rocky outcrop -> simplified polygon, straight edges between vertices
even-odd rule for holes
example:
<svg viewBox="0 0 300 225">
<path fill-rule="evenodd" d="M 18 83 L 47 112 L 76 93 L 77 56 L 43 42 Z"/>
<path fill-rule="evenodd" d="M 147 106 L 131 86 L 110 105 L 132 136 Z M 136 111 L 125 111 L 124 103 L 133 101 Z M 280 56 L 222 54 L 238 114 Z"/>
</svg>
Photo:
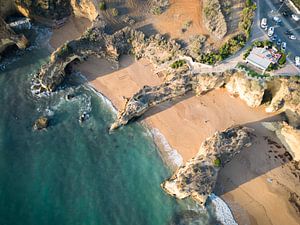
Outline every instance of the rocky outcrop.
<svg viewBox="0 0 300 225">
<path fill-rule="evenodd" d="M 204 0 L 203 3 L 203 17 L 204 23 L 206 27 L 211 34 L 212 37 L 216 37 L 217 39 L 221 39 L 226 35 L 227 31 L 227 26 L 224 15 L 223 14 L 221 9 L 221 5 L 219 1 L 220 0 Z"/>
<path fill-rule="evenodd" d="M 0 17 L 4 18 L 4 20 L 7 16 L 11 15 L 16 12 L 16 8 L 13 0 L 1 0 L 0 3 Z"/>
<path fill-rule="evenodd" d="M 252 134 L 252 129 L 244 127 L 238 126 L 235 127 L 229 128 L 222 132 L 217 132 L 211 137 L 207 139 L 203 142 L 197 155 L 186 163 L 186 164 L 178 169 L 171 178 L 162 183 L 162 188 L 169 194 L 179 199 L 183 199 L 190 196 L 202 205 L 205 204 L 208 197 L 212 192 L 215 186 L 219 169 L 228 162 L 245 147 L 249 147 L 251 144 Z"/>
<path fill-rule="evenodd" d="M 28 45 L 28 41 L 25 37 L 24 35 L 18 35 L 8 26 L 4 20 L 0 17 L 0 54 L 8 47 L 16 44 L 19 49 L 24 49 Z"/>
<path fill-rule="evenodd" d="M 293 158 L 294 160 L 299 161 L 300 161 L 300 130 L 297 129 L 291 126 L 285 122 L 264 122 L 263 125 L 270 130 L 275 132 L 277 136 L 286 148 Z"/>
<path fill-rule="evenodd" d="M 280 85 L 277 91 L 272 95 L 274 95 L 270 104 L 265 111 L 270 112 L 275 112 L 279 110 L 286 110 L 288 109 L 294 112 L 299 116 L 300 116 L 300 80 L 299 78 L 295 76 L 296 77 L 285 78 L 279 79 L 280 83 L 276 86 Z"/>
<path fill-rule="evenodd" d="M 129 99 L 125 105 L 124 110 L 119 113 L 115 123 L 112 124 L 110 130 L 113 130 L 119 127 L 128 123 L 132 119 L 140 116 L 146 112 L 147 110 L 156 105 L 166 101 L 171 100 L 177 97 L 185 94 L 193 89 L 192 81 L 192 77 L 191 73 L 187 72 L 183 72 L 183 74 L 179 74 L 168 81 L 159 86 L 150 87 L 145 85 L 140 91 L 135 94 Z"/>
<path fill-rule="evenodd" d="M 49 123 L 49 119 L 47 117 L 43 117 L 43 116 L 39 118 L 35 121 L 35 122 L 33 126 L 34 130 L 40 130 L 45 129 L 47 128 Z"/>
<path fill-rule="evenodd" d="M 248 106 L 252 107 L 256 107 L 260 106 L 263 100 L 264 94 L 267 87 L 266 81 L 262 79 L 257 79 L 246 76 L 244 73 L 236 73 L 232 76 L 230 76 L 225 86 L 228 92 L 234 95 L 238 96 L 247 103 Z"/>
<path fill-rule="evenodd" d="M 71 0 L 71 4 L 72 10 L 75 16 L 79 17 L 83 17 L 87 18 L 91 21 L 93 21 L 97 18 L 98 14 L 98 12 L 95 6 L 94 0 L 79 0 L 81 1 L 75 0 Z"/>
<path fill-rule="evenodd" d="M 58 0 L 60 1 L 54 0 L 15 0 L 15 3 L 18 10 L 21 13 L 26 17 L 29 17 L 49 26 L 56 27 L 62 25 L 69 16 L 71 15 L 71 11 L 70 0 Z"/>
</svg>

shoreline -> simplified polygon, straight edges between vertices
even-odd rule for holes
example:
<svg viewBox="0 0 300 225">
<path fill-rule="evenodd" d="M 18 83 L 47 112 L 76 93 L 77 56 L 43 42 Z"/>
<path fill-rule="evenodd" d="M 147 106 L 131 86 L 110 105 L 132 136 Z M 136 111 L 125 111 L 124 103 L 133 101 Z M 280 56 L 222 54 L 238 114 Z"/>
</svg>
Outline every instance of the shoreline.
<svg viewBox="0 0 300 225">
<path fill-rule="evenodd" d="M 190 94 L 171 102 L 166 102 L 151 109 L 139 120 L 153 136 L 151 129 L 157 129 L 163 138 L 167 142 L 171 149 L 176 149 L 184 162 L 196 155 L 201 143 L 216 131 L 225 129 L 235 124 L 245 124 L 259 129 L 256 134 L 261 135 L 250 151 L 243 152 L 224 168 L 219 180 L 223 190 L 218 190 L 218 194 L 228 205 L 236 221 L 241 224 L 262 224 L 267 225 L 280 224 L 284 221 L 290 224 L 298 224 L 292 207 L 288 203 L 287 191 L 280 185 L 288 183 L 289 190 L 293 190 L 291 178 L 286 174 L 288 165 L 278 161 L 275 155 L 273 147 L 267 143 L 269 139 L 264 139 L 265 131 L 260 126 L 261 122 L 276 115 L 264 113 L 264 107 L 251 109 L 241 100 L 232 96 L 224 89 L 219 89 L 198 97 Z M 87 61 L 75 67 L 87 78 L 87 82 L 93 87 L 93 91 L 97 92 L 110 102 L 114 109 L 121 109 L 124 103 L 124 97 L 130 97 L 145 85 L 157 85 L 164 81 L 160 78 L 154 75 L 153 65 L 145 60 L 134 61 L 128 55 L 120 58 L 120 68 L 116 69 L 114 65 L 107 63 L 103 60 L 90 57 Z M 159 146 L 163 146 L 163 141 L 156 144 L 164 162 L 163 152 Z M 268 131 L 267 136 L 273 141 L 279 141 Z M 283 209 L 275 206 L 279 204 L 288 206 Z M 274 150 L 282 153 L 284 148 L 280 147 Z M 278 181 L 270 183 L 269 179 Z"/>
<path fill-rule="evenodd" d="M 140 125 L 142 125 L 148 134 L 151 138 L 157 149 L 157 153 L 158 153 L 165 167 L 170 170 L 171 173 L 175 172 L 177 168 L 183 164 L 183 158 L 177 150 L 172 148 L 168 142 L 165 136 L 160 132 L 158 128 L 153 127 L 145 121 L 140 121 Z M 238 225 L 238 224 L 229 205 L 225 201 L 225 200 L 213 193 L 209 197 L 209 198 L 215 210 L 215 215 L 219 222 L 225 225 Z M 117 111 L 118 111 L 116 107 L 110 99 L 98 90 L 88 81 L 87 87 L 98 96 L 103 103 L 110 108 L 113 114 L 116 115 Z M 83 76 L 86 78 L 85 75 L 81 74 Z M 195 204 L 198 204 L 195 200 Z"/>
</svg>

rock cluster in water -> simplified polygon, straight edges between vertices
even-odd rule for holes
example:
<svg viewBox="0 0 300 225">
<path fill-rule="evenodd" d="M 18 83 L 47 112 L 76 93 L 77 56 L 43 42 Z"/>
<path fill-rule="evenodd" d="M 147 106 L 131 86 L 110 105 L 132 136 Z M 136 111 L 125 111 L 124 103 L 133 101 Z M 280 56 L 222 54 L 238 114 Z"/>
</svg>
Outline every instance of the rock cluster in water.
<svg viewBox="0 0 300 225">
<path fill-rule="evenodd" d="M 169 194 L 179 199 L 183 199 L 190 196 L 202 205 L 205 204 L 208 197 L 212 192 L 216 183 L 218 172 L 222 166 L 223 166 L 228 162 L 245 147 L 249 147 L 251 144 L 252 135 L 251 134 L 253 130 L 249 128 L 240 126 L 229 128 L 222 132 L 217 132 L 211 137 L 207 139 L 203 142 L 197 155 L 186 163 L 186 164 L 178 169 L 171 178 L 162 183 L 162 188 Z"/>
</svg>

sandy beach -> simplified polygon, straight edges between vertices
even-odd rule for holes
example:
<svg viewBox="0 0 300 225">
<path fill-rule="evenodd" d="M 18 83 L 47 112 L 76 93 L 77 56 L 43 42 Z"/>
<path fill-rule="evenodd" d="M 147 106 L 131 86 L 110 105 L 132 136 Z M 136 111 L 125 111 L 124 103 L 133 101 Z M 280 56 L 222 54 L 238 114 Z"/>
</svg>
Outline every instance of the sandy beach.
<svg viewBox="0 0 300 225">
<path fill-rule="evenodd" d="M 140 120 L 146 122 L 150 127 L 159 129 L 169 143 L 186 161 L 196 154 L 203 140 L 218 130 L 222 130 L 234 124 L 245 124 L 256 129 L 257 137 L 252 147 L 244 151 L 222 169 L 217 185 L 216 194 L 222 197 L 230 207 L 239 224 L 284 225 L 282 224 L 295 225 L 299 224 L 299 218 L 289 202 L 290 193 L 294 190 L 300 190 L 294 185 L 299 183 L 290 172 L 290 162 L 281 156 L 286 152 L 277 138 L 263 127 L 260 122 L 266 120 L 276 120 L 277 116 L 265 113 L 263 107 L 251 109 L 242 101 L 229 95 L 224 89 L 219 89 L 202 96 L 188 95 L 172 102 L 166 102 L 148 111 Z M 89 83 L 97 90 L 109 98 L 117 109 L 121 109 L 125 102 L 125 98 L 129 97 L 145 85 L 157 85 L 163 82 L 161 78 L 153 74 L 154 68 L 147 60 L 135 61 L 131 56 L 122 56 L 119 67 L 104 60 L 91 57 L 85 62 L 75 67 L 86 76 Z M 68 25 L 55 31 L 51 43 L 53 47 L 57 47 L 67 39 L 77 37 L 82 31 L 77 23 L 72 22 Z"/>
<path fill-rule="evenodd" d="M 288 201 L 290 190 L 295 190 L 295 179 L 289 171 L 289 163 L 282 161 L 278 155 L 283 155 L 285 150 L 273 133 L 269 132 L 261 125 L 261 121 L 276 120 L 279 116 L 266 114 L 263 107 L 251 109 L 242 101 L 229 95 L 223 88 L 198 97 L 190 94 L 173 102 L 166 102 L 148 111 L 140 120 L 152 128 L 157 128 L 168 141 L 171 147 L 177 150 L 185 161 L 193 157 L 197 152 L 204 139 L 210 136 L 215 132 L 236 124 L 244 124 L 255 129 L 256 138 L 253 146 L 246 150 L 223 169 L 219 178 L 216 193 L 228 203 L 235 217 L 240 224 L 286 224 L 299 224 L 297 214 Z M 77 67 L 87 78 L 91 85 L 110 99 L 117 109 L 121 109 L 125 103 L 125 98 L 129 97 L 145 85 L 156 85 L 161 83 L 162 79 L 153 74 L 154 69 L 146 60 L 136 61 L 129 56 L 122 56 L 119 71 L 103 59 L 92 58 Z"/>
</svg>

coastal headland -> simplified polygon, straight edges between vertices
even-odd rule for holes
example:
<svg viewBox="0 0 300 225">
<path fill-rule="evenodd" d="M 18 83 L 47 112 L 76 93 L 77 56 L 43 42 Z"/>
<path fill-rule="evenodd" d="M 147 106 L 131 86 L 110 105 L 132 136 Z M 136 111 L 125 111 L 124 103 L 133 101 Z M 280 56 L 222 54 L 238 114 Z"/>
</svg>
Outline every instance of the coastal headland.
<svg viewBox="0 0 300 225">
<path fill-rule="evenodd" d="M 194 55 L 198 56 L 198 52 L 193 51 L 193 42 L 184 47 L 178 42 L 158 34 L 166 32 L 171 38 L 182 37 L 185 42 L 190 35 L 200 33 L 204 36 L 210 34 L 203 43 L 203 38 L 197 36 L 197 46 L 209 51 L 220 46 L 220 40 L 224 36 L 224 42 L 237 34 L 237 25 L 233 17 L 239 18 L 240 8 L 235 13 L 227 12 L 220 15 L 220 11 L 216 12 L 221 20 L 213 26 L 225 23 L 228 28 L 219 30 L 217 39 L 213 37 L 212 32 L 196 19 L 203 17 L 203 2 L 190 1 L 173 1 L 147 1 L 147 6 L 155 11 L 148 12 L 140 1 L 122 2 L 120 9 L 115 1 L 107 1 L 108 9 L 103 12 L 98 7 L 93 9 L 96 16 L 90 21 L 73 17 L 66 25 L 55 30 L 51 42 L 56 51 L 52 54 L 49 62 L 38 71 L 32 90 L 38 94 L 55 90 L 68 74 L 65 69 L 71 67 L 71 70 L 80 71 L 95 89 L 110 99 L 119 112 L 115 122 L 111 128 L 112 132 L 136 118 L 140 121 L 145 121 L 150 130 L 157 130 L 165 137 L 169 144 L 182 158 L 170 179 L 180 191 L 177 197 L 182 198 L 192 195 L 200 204 L 205 204 L 207 197 L 212 191 L 223 198 L 230 207 L 238 224 L 298 224 L 299 218 L 300 193 L 299 182 L 300 175 L 299 162 L 295 160 L 299 153 L 297 135 L 298 135 L 300 108 L 300 83 L 298 77 L 251 77 L 243 71 L 233 68 L 222 71 L 199 72 L 194 70 L 195 65 L 190 64 L 186 57 L 195 59 Z M 170 24 L 177 18 L 188 18 L 185 23 L 171 30 Z M 232 146 L 232 153 L 239 153 L 234 157 L 230 154 L 229 160 L 223 158 L 228 146 Z M 163 141 L 155 137 L 164 156 Z M 174 19 L 167 20 L 168 10 L 173 10 Z M 201 181 L 208 187 L 190 185 Z M 122 7 L 128 9 L 128 15 L 123 14 Z M 238 1 L 236 5 L 243 6 L 243 1 Z M 194 62 L 201 68 L 207 66 Z M 86 32 L 84 28 L 89 25 L 93 23 Z M 182 10 L 182 2 L 187 6 Z M 200 172 L 197 166 L 200 160 Z M 218 0 L 218 7 L 223 7 Z M 209 146 L 209 151 L 202 146 Z M 77 65 L 77 60 L 83 62 Z M 173 194 L 170 188 L 167 192 Z M 90 6 L 91 2 L 85 1 Z"/>
</svg>

